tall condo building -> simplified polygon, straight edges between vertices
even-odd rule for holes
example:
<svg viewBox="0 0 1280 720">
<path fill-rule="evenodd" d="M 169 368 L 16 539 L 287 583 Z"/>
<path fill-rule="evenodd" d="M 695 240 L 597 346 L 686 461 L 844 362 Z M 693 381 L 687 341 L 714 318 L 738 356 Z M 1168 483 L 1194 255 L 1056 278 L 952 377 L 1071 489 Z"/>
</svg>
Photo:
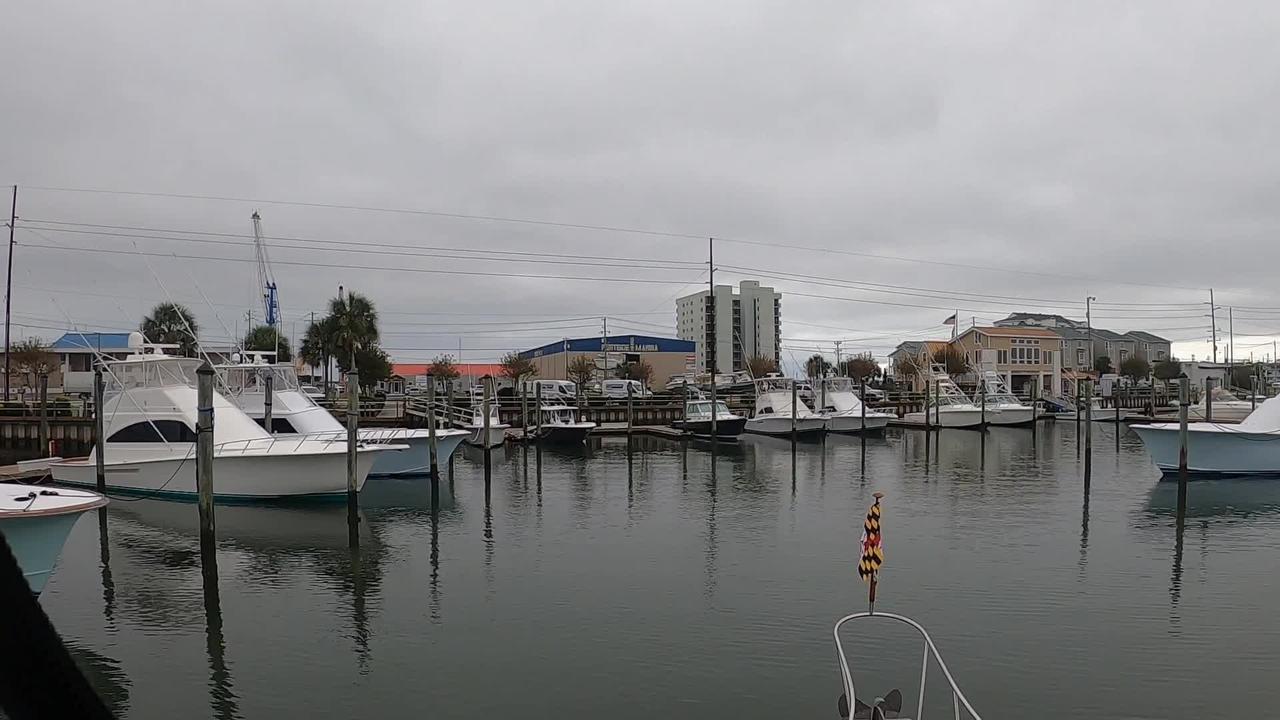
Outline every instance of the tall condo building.
<svg viewBox="0 0 1280 720">
<path fill-rule="evenodd" d="M 716 285 L 713 292 L 703 291 L 678 298 L 676 304 L 677 335 L 681 339 L 696 342 L 696 363 L 698 372 L 708 372 L 708 354 L 715 358 L 715 372 L 724 373 L 746 369 L 747 360 L 753 356 L 767 357 L 780 364 L 781 334 L 781 294 L 755 281 L 741 281 L 736 292 L 731 285 Z"/>
</svg>

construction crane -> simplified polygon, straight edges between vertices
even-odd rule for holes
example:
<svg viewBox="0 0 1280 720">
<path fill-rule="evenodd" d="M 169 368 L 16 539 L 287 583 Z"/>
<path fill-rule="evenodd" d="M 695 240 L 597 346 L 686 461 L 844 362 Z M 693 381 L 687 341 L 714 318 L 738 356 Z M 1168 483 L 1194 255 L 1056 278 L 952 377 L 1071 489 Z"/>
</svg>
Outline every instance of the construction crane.
<svg viewBox="0 0 1280 720">
<path fill-rule="evenodd" d="M 274 333 L 277 355 L 279 351 L 280 323 L 277 288 L 275 280 L 270 266 L 268 253 L 261 227 L 261 219 L 259 214 L 256 210 L 252 215 L 254 238 L 258 275 L 258 284 L 261 291 L 266 324 L 273 329 Z"/>
</svg>

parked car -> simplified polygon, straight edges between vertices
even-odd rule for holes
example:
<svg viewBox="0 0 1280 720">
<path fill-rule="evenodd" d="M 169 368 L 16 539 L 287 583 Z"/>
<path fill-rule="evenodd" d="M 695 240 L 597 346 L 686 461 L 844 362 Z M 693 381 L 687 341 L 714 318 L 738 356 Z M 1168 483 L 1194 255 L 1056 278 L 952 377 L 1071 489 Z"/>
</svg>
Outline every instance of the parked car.
<svg viewBox="0 0 1280 720">
<path fill-rule="evenodd" d="M 560 401 L 574 401 L 577 396 L 577 387 L 573 382 L 565 380 L 533 380 L 524 382 L 526 397 L 533 398 L 539 387 L 544 402 L 549 400 Z"/>
<path fill-rule="evenodd" d="M 601 393 L 604 397 L 612 399 L 626 399 L 628 395 L 628 387 L 630 387 L 632 396 L 637 398 L 650 397 L 654 395 L 639 380 L 609 379 L 602 382 Z"/>
</svg>

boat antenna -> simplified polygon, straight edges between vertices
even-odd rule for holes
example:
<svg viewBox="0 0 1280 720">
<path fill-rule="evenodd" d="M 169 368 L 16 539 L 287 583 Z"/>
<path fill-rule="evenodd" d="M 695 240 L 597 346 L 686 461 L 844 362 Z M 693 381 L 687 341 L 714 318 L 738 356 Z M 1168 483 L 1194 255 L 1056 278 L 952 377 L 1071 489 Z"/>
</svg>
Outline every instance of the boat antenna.
<svg viewBox="0 0 1280 720">
<path fill-rule="evenodd" d="M 861 538 L 861 555 L 858 567 L 858 575 L 865 581 L 869 582 L 869 614 L 873 614 L 878 580 L 878 571 L 883 562 L 883 555 L 880 520 L 881 514 L 880 500 L 885 494 L 878 491 L 873 493 L 874 501 L 867 512 Z"/>
</svg>

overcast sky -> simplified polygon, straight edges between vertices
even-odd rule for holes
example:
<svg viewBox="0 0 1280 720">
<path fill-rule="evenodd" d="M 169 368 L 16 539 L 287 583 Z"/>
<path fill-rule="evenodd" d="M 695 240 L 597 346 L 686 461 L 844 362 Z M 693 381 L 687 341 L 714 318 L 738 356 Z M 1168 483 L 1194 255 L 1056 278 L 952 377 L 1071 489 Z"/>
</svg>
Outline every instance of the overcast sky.
<svg viewBox="0 0 1280 720">
<path fill-rule="evenodd" d="M 719 282 L 756 277 L 783 290 L 784 337 L 797 358 L 836 339 L 883 356 L 900 340 L 945 335 L 941 321 L 957 308 L 963 323 L 990 321 L 1018 308 L 1083 316 L 1084 297 L 1097 296 L 1096 326 L 1150 330 L 1176 340 L 1175 353 L 1205 357 L 1209 286 L 1235 314 L 1238 356 L 1269 354 L 1279 332 L 1280 124 L 1280 5 L 1275 3 L 1101 2 L 435 3 L 76 3 L 48 0 L 7 7 L 0 61 L 5 69 L 0 183 L 19 185 L 14 301 L 15 333 L 57 337 L 69 317 L 82 329 L 127 329 L 166 294 L 135 249 L 164 256 L 147 258 L 171 295 L 192 306 L 210 337 L 243 331 L 246 309 L 261 317 L 252 247 L 245 246 L 254 209 L 262 213 L 288 334 L 344 284 L 370 296 L 383 314 L 384 345 L 397 360 L 424 360 L 462 345 L 463 360 L 489 359 L 565 336 L 594 335 L 606 314 L 613 330 L 672 334 L 674 298 L 706 283 L 705 264 L 708 236 L 715 236 Z M 669 235 L 323 207 L 334 204 L 649 230 Z M 563 254 L 497 262 L 419 247 Z M 38 186 L 246 198 L 235 201 L 56 191 Z M 417 272 L 413 269 L 563 276 L 555 279 Z M 178 236 L 177 231 L 208 233 L 204 243 L 119 236 Z M 381 252 L 336 252 L 340 242 L 391 246 Z M 164 230 L 160 233 L 53 224 L 48 221 Z M 239 260 L 174 259 L 170 254 Z"/>
</svg>

